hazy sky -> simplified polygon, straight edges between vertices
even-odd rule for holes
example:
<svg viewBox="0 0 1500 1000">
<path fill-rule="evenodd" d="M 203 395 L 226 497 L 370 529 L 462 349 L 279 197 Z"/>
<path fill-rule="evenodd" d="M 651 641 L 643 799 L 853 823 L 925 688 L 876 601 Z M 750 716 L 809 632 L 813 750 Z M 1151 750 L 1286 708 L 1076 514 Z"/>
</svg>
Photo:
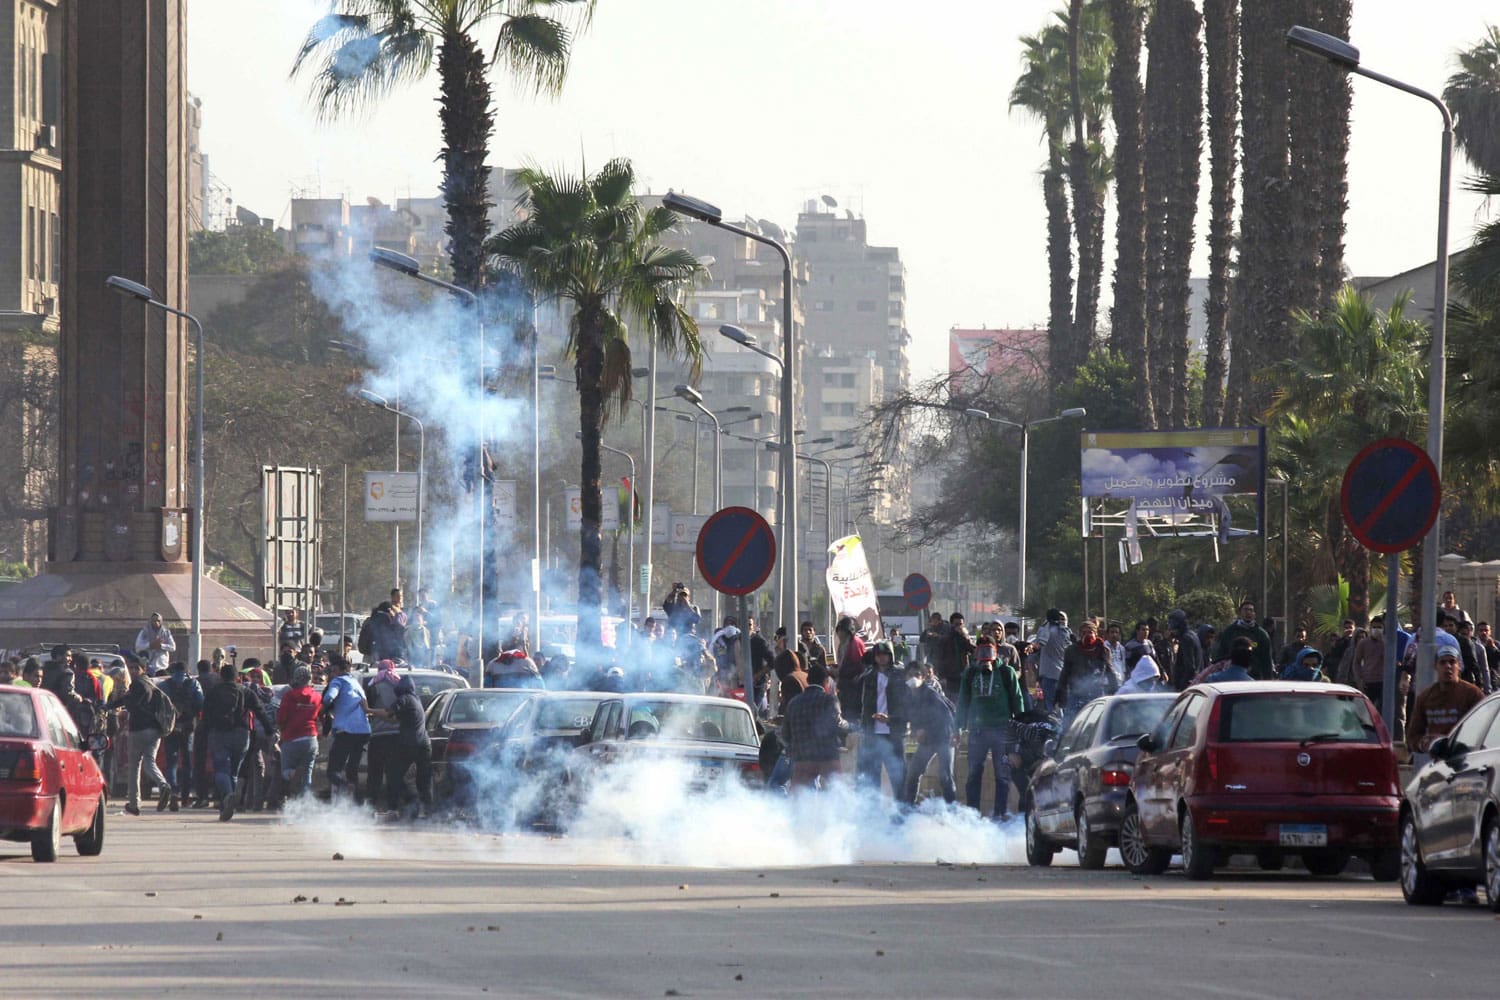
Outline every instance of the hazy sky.
<svg viewBox="0 0 1500 1000">
<path fill-rule="evenodd" d="M 1036 124 L 1008 111 L 1006 100 L 1019 68 L 1019 36 L 1039 30 L 1059 2 L 968 0 L 930 7 L 891 0 L 601 0 L 592 28 L 576 45 L 570 78 L 560 100 L 539 100 L 500 84 L 492 165 L 596 166 L 614 155 L 629 156 L 653 191 L 670 187 L 716 202 L 730 215 L 770 218 L 791 229 L 802 202 L 826 193 L 868 219 L 871 242 L 897 245 L 906 264 L 914 369 L 919 375 L 947 365 L 947 330 L 951 325 L 1029 326 L 1045 322 L 1047 299 L 1043 212 L 1037 171 L 1044 158 Z M 215 175 L 241 205 L 283 223 L 293 194 L 382 198 L 435 195 L 439 173 L 435 78 L 394 95 L 378 111 L 355 121 L 321 126 L 288 71 L 308 26 L 329 7 L 326 0 L 257 0 L 250 17 L 242 0 L 192 0 L 188 81 L 204 104 L 203 146 Z M 1434 251 L 1439 121 L 1431 106 L 1372 82 L 1355 78 L 1347 263 L 1356 274 L 1388 274 L 1431 260 Z M 1453 69 L 1453 52 L 1480 39 L 1487 19 L 1500 20 L 1494 0 L 1356 0 L 1352 38 L 1369 67 L 1437 92 Z M 1464 246 L 1485 209 L 1459 187 L 1469 168 L 1458 161 L 1452 207 L 1452 244 Z M 1196 275 L 1206 271 L 1206 217 L 1200 213 Z"/>
</svg>

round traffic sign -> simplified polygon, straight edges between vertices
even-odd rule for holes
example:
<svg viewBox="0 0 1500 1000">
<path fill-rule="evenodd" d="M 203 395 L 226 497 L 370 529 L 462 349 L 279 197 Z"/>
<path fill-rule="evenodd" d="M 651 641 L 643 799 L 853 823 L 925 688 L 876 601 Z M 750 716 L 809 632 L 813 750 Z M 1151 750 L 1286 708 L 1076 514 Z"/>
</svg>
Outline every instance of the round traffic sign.
<svg viewBox="0 0 1500 1000">
<path fill-rule="evenodd" d="M 930 604 L 932 597 L 932 587 L 928 579 L 920 573 L 915 573 L 908 574 L 903 583 L 903 593 L 908 606 L 914 610 L 919 611 L 926 609 Z"/>
<path fill-rule="evenodd" d="M 1437 518 L 1441 501 L 1441 484 L 1434 463 L 1421 447 L 1403 439 L 1387 438 L 1367 446 L 1351 462 L 1342 481 L 1341 503 L 1344 519 L 1354 537 L 1369 550 L 1388 554 L 1404 551 L 1418 544 L 1426 535 Z"/>
<path fill-rule="evenodd" d="M 713 514 L 705 521 L 698 535 L 696 554 L 697 565 L 705 581 L 716 591 L 735 596 L 749 595 L 765 582 L 775 564 L 777 549 L 774 535 L 768 522 L 757 512 L 747 507 L 728 507 Z"/>
</svg>

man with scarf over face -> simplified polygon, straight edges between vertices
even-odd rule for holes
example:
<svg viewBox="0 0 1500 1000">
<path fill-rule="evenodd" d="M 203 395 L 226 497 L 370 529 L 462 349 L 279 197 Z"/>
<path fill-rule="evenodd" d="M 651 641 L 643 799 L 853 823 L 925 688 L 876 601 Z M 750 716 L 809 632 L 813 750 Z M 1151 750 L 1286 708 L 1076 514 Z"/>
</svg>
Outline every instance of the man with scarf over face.
<svg viewBox="0 0 1500 1000">
<path fill-rule="evenodd" d="M 1215 661 L 1229 659 L 1234 648 L 1235 640 L 1242 637 L 1247 638 L 1253 643 L 1249 670 L 1253 678 L 1259 680 L 1270 680 L 1276 676 L 1272 661 L 1271 638 L 1256 620 L 1256 609 L 1253 601 L 1245 600 L 1239 607 L 1237 619 L 1219 633 L 1213 657 Z"/>
<path fill-rule="evenodd" d="M 1097 623 L 1086 619 L 1080 626 L 1078 640 L 1066 649 L 1053 704 L 1070 719 L 1077 710 L 1096 698 L 1116 692 L 1120 681 L 1110 666 L 1108 649 L 1097 633 Z"/>
</svg>

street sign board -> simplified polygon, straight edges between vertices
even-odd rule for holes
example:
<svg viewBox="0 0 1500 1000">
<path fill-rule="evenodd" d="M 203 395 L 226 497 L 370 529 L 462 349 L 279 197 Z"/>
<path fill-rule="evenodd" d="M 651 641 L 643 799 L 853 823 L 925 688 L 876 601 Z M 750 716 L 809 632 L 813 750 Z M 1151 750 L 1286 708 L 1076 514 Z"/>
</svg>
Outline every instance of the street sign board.
<svg viewBox="0 0 1500 1000">
<path fill-rule="evenodd" d="M 613 489 L 606 489 L 604 493 L 601 511 L 601 531 L 617 530 L 620 526 L 619 508 Z M 580 529 L 582 524 L 581 509 L 581 487 L 567 487 L 563 493 L 567 510 L 567 525 L 569 529 L 576 530 Z"/>
<path fill-rule="evenodd" d="M 416 522 L 418 514 L 418 493 L 420 480 L 418 472 L 366 471 L 365 476 L 365 522 Z"/>
<path fill-rule="evenodd" d="M 651 543 L 655 545 L 666 545 L 670 539 L 670 523 L 671 515 L 670 506 L 666 503 L 654 503 L 652 517 L 652 536 Z"/>
<path fill-rule="evenodd" d="M 919 611 L 926 609 L 932 600 L 933 592 L 931 583 L 923 574 L 914 572 L 908 575 L 903 582 L 903 593 L 908 606 L 914 610 Z"/>
<path fill-rule="evenodd" d="M 705 581 L 717 591 L 734 596 L 748 595 L 764 584 L 775 564 L 777 550 L 774 534 L 764 517 L 752 509 L 743 507 L 727 507 L 710 516 L 700 529 L 696 549 L 697 565 Z"/>
<path fill-rule="evenodd" d="M 700 530 L 707 519 L 707 515 L 680 513 L 673 513 L 671 520 L 671 530 L 669 542 L 669 551 L 694 553 Z"/>
<path fill-rule="evenodd" d="M 1350 463 L 1343 479 L 1341 502 L 1344 519 L 1357 540 L 1367 548 L 1380 553 L 1397 553 L 1412 548 L 1424 538 L 1437 518 L 1441 501 L 1441 484 L 1434 463 L 1421 447 L 1403 439 L 1386 438 L 1367 446 Z"/>
</svg>

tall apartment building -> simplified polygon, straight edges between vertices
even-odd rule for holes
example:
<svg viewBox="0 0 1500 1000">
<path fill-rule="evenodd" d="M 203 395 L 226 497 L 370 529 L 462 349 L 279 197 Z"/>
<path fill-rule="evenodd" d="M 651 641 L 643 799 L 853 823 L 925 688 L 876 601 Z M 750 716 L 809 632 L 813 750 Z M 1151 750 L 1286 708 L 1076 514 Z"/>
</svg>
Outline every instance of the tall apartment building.
<svg viewBox="0 0 1500 1000">
<path fill-rule="evenodd" d="M 11 444 L 0 461 L 0 494 L 9 513 L 0 519 L 0 560 L 25 562 L 38 569 L 46 556 L 46 517 L 55 472 L 56 340 L 59 330 L 59 306 L 62 162 L 60 157 L 61 95 L 60 64 L 62 17 L 52 0 L 14 0 L 0 8 L 0 434 Z"/>
</svg>

